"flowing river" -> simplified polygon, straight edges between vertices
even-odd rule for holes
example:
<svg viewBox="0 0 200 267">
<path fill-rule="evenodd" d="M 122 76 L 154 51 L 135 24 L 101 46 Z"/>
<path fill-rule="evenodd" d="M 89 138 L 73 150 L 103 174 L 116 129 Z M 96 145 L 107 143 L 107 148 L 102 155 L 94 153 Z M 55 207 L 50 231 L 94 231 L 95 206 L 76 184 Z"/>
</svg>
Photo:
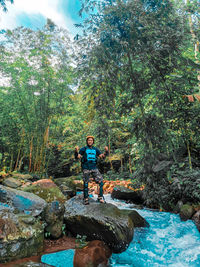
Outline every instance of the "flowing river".
<svg viewBox="0 0 200 267">
<path fill-rule="evenodd" d="M 120 254 L 112 254 L 110 261 L 110 267 L 169 267 L 200 267 L 200 235 L 194 223 L 190 220 L 185 222 L 181 221 L 179 215 L 174 214 L 167 212 L 163 212 L 147 209 L 136 209 L 133 204 L 128 204 L 123 201 L 113 200 L 110 195 L 105 195 L 106 202 L 111 203 L 122 209 L 133 209 L 137 210 L 139 214 L 147 220 L 150 225 L 150 228 L 134 228 L 134 236 L 132 241 L 126 251 Z M 57 267 L 73 267 L 73 260 L 74 250 L 69 250 L 67 251 L 63 251 L 49 255 L 43 255 L 42 258 L 43 262 Z"/>
<path fill-rule="evenodd" d="M 113 254 L 110 262 L 111 266 L 116 267 L 164 267 L 168 266 L 173 267 L 200 267 L 200 235 L 194 223 L 190 220 L 185 222 L 181 221 L 179 215 L 166 212 L 153 211 L 148 209 L 141 209 L 139 210 L 134 208 L 137 212 L 149 222 L 150 226 L 149 228 L 136 228 L 134 232 L 134 237 L 127 250 L 120 254 Z M 127 204 L 122 201 L 112 200 L 109 194 L 105 196 L 106 201 L 115 205 L 121 209 L 131 209 L 132 204 Z"/>
</svg>

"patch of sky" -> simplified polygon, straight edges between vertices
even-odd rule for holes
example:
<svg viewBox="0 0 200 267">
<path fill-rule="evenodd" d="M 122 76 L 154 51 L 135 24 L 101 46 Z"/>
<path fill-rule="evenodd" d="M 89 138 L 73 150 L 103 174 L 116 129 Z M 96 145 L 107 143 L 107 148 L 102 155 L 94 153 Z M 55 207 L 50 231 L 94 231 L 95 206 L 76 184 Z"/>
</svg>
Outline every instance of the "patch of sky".
<svg viewBox="0 0 200 267">
<path fill-rule="evenodd" d="M 27 17 L 27 13 L 20 13 L 16 18 L 17 25 L 19 25 L 23 26 L 27 28 L 30 28 L 34 30 L 41 29 L 46 23 L 46 18 L 40 14 L 32 14 L 28 16 Z"/>
<path fill-rule="evenodd" d="M 78 13 L 81 7 L 81 5 L 80 0 L 76 0 L 70 1 L 62 0 L 60 4 L 60 9 L 62 9 L 64 13 L 69 15 L 75 22 L 76 20 L 76 23 L 80 22 L 82 20 L 79 15 Z"/>
<path fill-rule="evenodd" d="M 80 17 L 79 12 L 81 8 L 81 2 L 80 0 L 76 0 L 70 1 L 71 0 L 65 1 L 67 0 L 61 0 L 59 7 L 60 11 L 66 16 L 67 16 L 72 20 L 73 24 L 69 30 L 73 35 L 74 36 L 78 34 L 79 35 L 83 34 L 82 33 L 82 28 L 78 27 L 79 28 L 75 27 L 75 24 L 81 24 L 87 16 L 84 12 L 82 15 L 82 17 Z"/>
</svg>

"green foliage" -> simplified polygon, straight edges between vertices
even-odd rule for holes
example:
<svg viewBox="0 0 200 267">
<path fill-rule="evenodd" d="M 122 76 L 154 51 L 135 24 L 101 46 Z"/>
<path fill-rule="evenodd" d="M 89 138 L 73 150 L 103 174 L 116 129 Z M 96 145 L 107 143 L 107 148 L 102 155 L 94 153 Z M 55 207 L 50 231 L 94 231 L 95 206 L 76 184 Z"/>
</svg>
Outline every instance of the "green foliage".
<svg viewBox="0 0 200 267">
<path fill-rule="evenodd" d="M 173 192 L 177 194 L 176 190 L 180 189 L 179 190 L 179 193 L 180 197 L 183 201 L 183 203 L 187 203 L 188 202 L 196 204 L 200 203 L 200 170 L 198 169 L 194 169 L 196 170 L 178 170 L 174 175 L 174 181 L 171 186 L 173 190 Z"/>
<path fill-rule="evenodd" d="M 86 241 L 87 237 L 87 236 L 84 235 L 82 236 L 78 234 L 77 234 L 75 242 L 76 243 L 75 248 L 85 248 L 83 247 L 87 246 L 88 242 Z"/>
<path fill-rule="evenodd" d="M 185 166 L 191 169 L 195 166 L 193 158 L 198 158 L 199 152 L 199 129 L 197 121 L 199 121 L 200 107 L 199 103 L 190 103 L 183 98 L 184 95 L 199 93 L 199 89 L 197 75 L 198 65 L 195 57 L 191 40 L 191 30 L 189 26 L 189 17 L 192 12 L 191 6 L 195 6 L 195 2 L 191 1 L 189 7 L 178 5 L 177 1 L 108 1 L 83 1 L 81 12 L 86 12 L 90 14 L 90 18 L 85 20 L 84 26 L 87 34 L 78 38 L 77 44 L 81 47 L 77 70 L 81 75 L 81 81 L 80 88 L 89 111 L 88 119 L 92 132 L 97 134 L 99 140 L 103 141 L 107 137 L 112 150 L 122 155 L 125 164 L 123 168 L 136 171 L 134 177 L 141 184 L 145 184 L 145 191 L 148 205 L 160 208 L 171 209 L 176 204 L 177 196 L 171 195 L 170 178 L 172 170 L 168 169 L 155 174 L 151 167 L 163 160 L 159 155 L 164 155 L 165 160 L 173 162 L 174 166 L 181 163 L 178 151 L 182 147 L 188 156 Z M 197 12 L 193 18 L 195 31 L 197 16 Z M 93 9 L 94 5 L 98 12 Z"/>
<path fill-rule="evenodd" d="M 95 136 L 95 145 L 102 149 L 105 145 L 109 146 L 110 155 L 106 163 L 111 169 L 104 177 L 108 179 L 125 179 L 130 176 L 135 186 L 145 185 L 145 193 L 147 205 L 168 210 L 173 208 L 179 199 L 197 203 L 199 199 L 199 190 L 195 172 L 199 172 L 200 140 L 200 131 L 198 123 L 200 119 L 200 108 L 199 101 L 189 102 L 187 96 L 198 94 L 200 90 L 197 77 L 200 57 L 194 53 L 194 43 L 198 44 L 199 36 L 199 11 L 197 1 L 187 1 L 186 4 L 180 1 L 142 0 L 131 1 L 127 0 L 82 0 L 80 15 L 86 12 L 88 15 L 82 26 L 84 35 L 77 37 L 73 54 L 73 70 L 71 55 L 73 49 L 66 32 L 49 20 L 43 29 L 37 31 L 21 28 L 6 32 L 0 46 L 0 71 L 10 84 L 0 87 L 0 139 L 1 167 L 5 170 L 20 169 L 24 164 L 31 172 L 46 173 L 55 177 L 77 174 L 81 168 L 74 160 L 73 150 L 76 145 L 80 147 L 85 146 L 85 139 L 88 134 Z M 119 155 L 119 173 L 112 172 L 112 157 Z M 155 166 L 165 161 L 171 162 L 159 172 Z"/>
<path fill-rule="evenodd" d="M 65 235 L 66 235 L 66 225 L 64 223 L 62 226 L 62 234 Z"/>
<path fill-rule="evenodd" d="M 44 233 L 45 238 L 49 238 L 51 235 L 51 233 L 47 231 Z"/>
<path fill-rule="evenodd" d="M 73 91 L 70 87 L 72 80 L 72 69 L 69 58 L 69 39 L 65 31 L 60 29 L 49 20 L 43 30 L 34 31 L 22 27 L 6 33 L 1 44 L 0 58 L 1 56 L 0 69 L 3 77 L 8 79 L 8 83 L 0 88 L 0 96 L 1 112 L 0 119 L 1 127 L 0 142 L 3 154 L 8 151 L 10 155 L 10 168 L 20 169 L 24 160 L 29 167 L 29 171 L 44 173 L 46 168 L 47 152 L 48 144 L 56 138 L 62 136 L 63 125 L 58 121 L 66 111 L 70 96 L 73 95 Z"/>
</svg>

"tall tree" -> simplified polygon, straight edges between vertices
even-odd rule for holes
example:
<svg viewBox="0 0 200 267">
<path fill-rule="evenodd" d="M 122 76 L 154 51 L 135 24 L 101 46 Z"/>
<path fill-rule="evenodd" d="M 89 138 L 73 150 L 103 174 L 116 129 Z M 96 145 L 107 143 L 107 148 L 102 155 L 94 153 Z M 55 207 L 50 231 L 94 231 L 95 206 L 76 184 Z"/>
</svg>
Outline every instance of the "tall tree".
<svg viewBox="0 0 200 267">
<path fill-rule="evenodd" d="M 9 145 L 14 154 L 15 167 L 19 169 L 21 160 L 29 158 L 29 170 L 32 171 L 44 172 L 46 160 L 46 151 L 49 137 L 49 133 L 54 133 L 54 129 L 50 130 L 51 123 L 56 127 L 56 122 L 63 112 L 64 103 L 73 92 L 70 86 L 72 74 L 72 69 L 69 64 L 70 64 L 69 52 L 70 48 L 70 42 L 66 31 L 60 29 L 52 22 L 48 20 L 44 30 L 34 31 L 22 27 L 11 31 L 7 31 L 1 48 L 1 62 L 0 66 L 3 76 L 9 78 L 9 87 L 2 86 L 0 91 L 7 106 L 2 106 L 2 121 L 1 125 L 7 125 L 6 121 L 10 116 L 17 130 L 17 136 L 18 142 L 8 134 L 13 131 L 12 124 L 7 126 L 12 129 L 8 133 L 5 126 L 1 142 L 7 137 L 13 143 Z"/>
</svg>

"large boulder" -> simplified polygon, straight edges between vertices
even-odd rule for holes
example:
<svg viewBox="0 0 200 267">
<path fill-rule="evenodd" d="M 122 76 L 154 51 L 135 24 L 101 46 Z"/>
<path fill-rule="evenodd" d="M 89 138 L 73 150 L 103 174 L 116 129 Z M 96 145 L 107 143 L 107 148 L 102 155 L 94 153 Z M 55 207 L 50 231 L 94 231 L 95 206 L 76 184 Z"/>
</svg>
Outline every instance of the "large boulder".
<svg viewBox="0 0 200 267">
<path fill-rule="evenodd" d="M 46 201 L 32 193 L 25 192 L 7 187 L 0 185 L 0 202 L 7 204 L 12 207 L 13 207 L 18 210 L 24 212 L 33 216 L 37 216 L 41 214 L 46 206 L 47 205 Z"/>
<path fill-rule="evenodd" d="M 82 196 L 78 195 L 65 202 L 65 208 L 64 221 L 68 230 L 75 236 L 78 234 L 87 236 L 87 240 L 101 240 L 105 242 L 111 249 L 115 253 L 119 253 L 123 251 L 127 248 L 133 237 L 134 228 L 133 223 L 130 217 L 122 211 L 115 206 L 111 204 L 100 204 L 90 198 L 90 205 L 83 205 L 83 201 Z"/>
<path fill-rule="evenodd" d="M 43 227 L 39 220 L 32 216 L 22 213 L 16 214 L 12 213 L 9 209 L 5 208 L 0 210 L 0 263 L 4 263 L 18 259 L 28 257 L 33 255 L 37 255 L 38 253 L 42 252 L 43 248 L 44 232 Z"/>
<path fill-rule="evenodd" d="M 31 184 L 24 188 L 23 187 L 23 191 L 32 193 L 38 196 L 43 199 L 47 202 L 50 203 L 54 201 L 58 201 L 62 203 L 66 202 L 66 198 L 58 187 L 52 180 L 48 179 L 42 179 L 38 181 Z"/>
<path fill-rule="evenodd" d="M 82 248 L 77 248 L 75 251 L 74 259 L 73 262 L 73 266 L 76 267 L 84 267 L 93 266 L 91 267 L 100 266 L 107 266 L 108 264 L 108 260 L 111 255 L 111 251 L 103 241 L 95 240 L 93 240 L 88 243 L 86 247 Z"/>
<path fill-rule="evenodd" d="M 138 204 L 142 204 L 144 202 L 143 197 L 143 195 L 142 190 L 136 190 L 136 191 L 125 187 L 123 186 L 115 186 L 111 195 L 112 198 L 114 198 L 122 200 L 128 200 L 134 203 Z"/>
</svg>

